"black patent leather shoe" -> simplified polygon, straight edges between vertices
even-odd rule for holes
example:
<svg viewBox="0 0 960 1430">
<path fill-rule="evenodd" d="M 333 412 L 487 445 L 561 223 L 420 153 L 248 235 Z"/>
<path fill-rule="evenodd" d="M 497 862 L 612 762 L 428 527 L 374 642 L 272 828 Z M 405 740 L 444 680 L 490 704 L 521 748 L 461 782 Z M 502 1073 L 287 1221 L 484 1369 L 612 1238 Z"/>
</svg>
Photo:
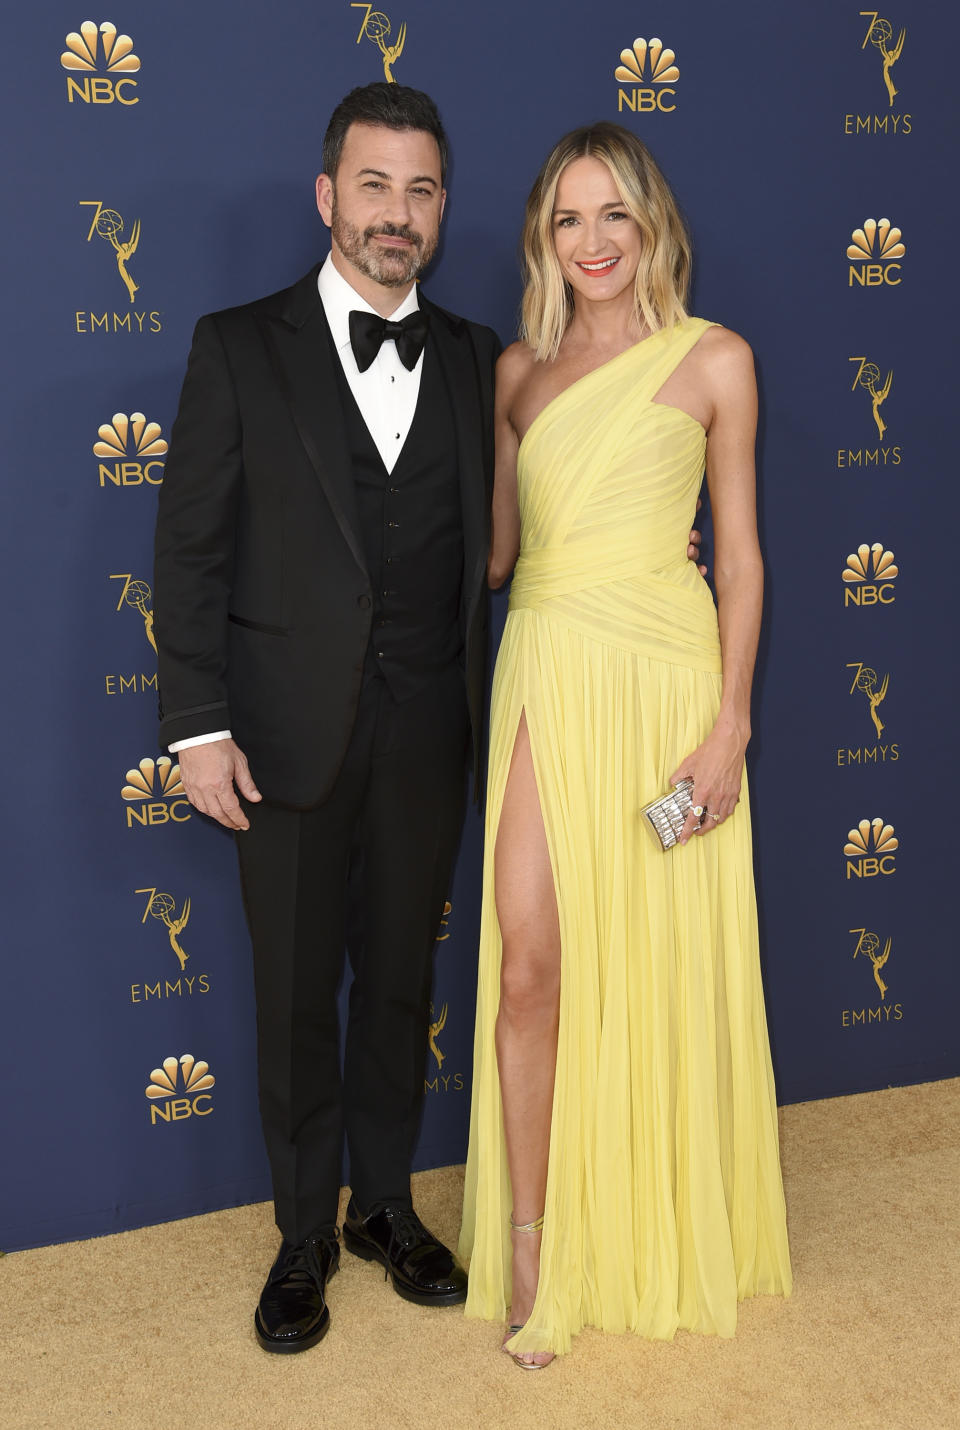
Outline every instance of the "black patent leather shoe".
<svg viewBox="0 0 960 1430">
<path fill-rule="evenodd" d="M 396 1292 L 406 1300 L 422 1305 L 452 1305 L 464 1302 L 467 1294 L 467 1275 L 456 1262 L 451 1252 L 430 1233 L 412 1210 L 390 1205 L 364 1217 L 351 1197 L 343 1227 L 344 1245 L 354 1254 L 364 1259 L 378 1261 L 384 1266 Z"/>
<path fill-rule="evenodd" d="M 281 1353 L 293 1353 L 308 1349 L 319 1342 L 329 1329 L 330 1316 L 325 1297 L 326 1282 L 338 1270 L 340 1250 L 335 1238 L 313 1237 L 296 1245 L 284 1240 L 261 1295 L 254 1319 L 257 1341 L 266 1351 Z"/>
</svg>

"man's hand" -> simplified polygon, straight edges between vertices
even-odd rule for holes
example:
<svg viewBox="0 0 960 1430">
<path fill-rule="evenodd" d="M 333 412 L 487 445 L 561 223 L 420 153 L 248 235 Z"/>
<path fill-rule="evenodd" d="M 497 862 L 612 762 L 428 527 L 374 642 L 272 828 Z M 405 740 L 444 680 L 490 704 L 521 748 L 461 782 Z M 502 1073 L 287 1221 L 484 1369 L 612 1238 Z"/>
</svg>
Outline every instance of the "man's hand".
<svg viewBox="0 0 960 1430">
<path fill-rule="evenodd" d="M 200 812 L 208 815 L 230 830 L 248 830 L 249 822 L 240 805 L 235 788 L 248 800 L 258 803 L 262 798 L 250 774 L 246 757 L 232 739 L 224 739 L 181 749 L 177 754 L 181 779 L 189 802 Z"/>
<path fill-rule="evenodd" d="M 698 530 L 692 529 L 689 535 L 689 543 L 686 554 L 688 559 L 696 563 L 698 571 L 703 578 L 707 576 L 707 566 L 699 563 L 702 536 Z M 702 508 L 702 500 L 697 498 L 697 512 Z"/>
</svg>

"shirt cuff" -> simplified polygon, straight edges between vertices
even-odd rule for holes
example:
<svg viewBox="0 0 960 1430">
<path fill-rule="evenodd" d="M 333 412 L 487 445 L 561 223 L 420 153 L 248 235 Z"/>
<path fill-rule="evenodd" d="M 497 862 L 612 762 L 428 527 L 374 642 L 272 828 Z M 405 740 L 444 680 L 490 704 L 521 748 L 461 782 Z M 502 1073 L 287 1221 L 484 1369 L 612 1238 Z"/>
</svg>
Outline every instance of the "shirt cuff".
<svg viewBox="0 0 960 1430">
<path fill-rule="evenodd" d="M 171 754 L 187 748 L 206 744 L 221 740 L 232 738 L 230 730 L 222 730 L 185 739 L 172 743 L 168 747 Z"/>
</svg>

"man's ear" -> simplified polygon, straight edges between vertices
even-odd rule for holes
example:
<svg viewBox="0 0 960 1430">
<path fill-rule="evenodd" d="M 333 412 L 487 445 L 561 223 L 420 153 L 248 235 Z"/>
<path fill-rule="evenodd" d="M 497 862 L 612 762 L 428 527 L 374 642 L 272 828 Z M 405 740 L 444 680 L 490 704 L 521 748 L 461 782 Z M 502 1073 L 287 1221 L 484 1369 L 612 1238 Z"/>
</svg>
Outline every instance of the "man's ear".
<svg viewBox="0 0 960 1430">
<path fill-rule="evenodd" d="M 447 194 L 445 189 L 442 189 L 440 196 L 440 221 L 442 221 L 445 208 Z"/>
<path fill-rule="evenodd" d="M 316 178 L 316 201 L 318 210 L 326 226 L 331 228 L 332 222 L 332 217 L 334 190 L 333 180 L 329 175 L 322 173 Z"/>
</svg>

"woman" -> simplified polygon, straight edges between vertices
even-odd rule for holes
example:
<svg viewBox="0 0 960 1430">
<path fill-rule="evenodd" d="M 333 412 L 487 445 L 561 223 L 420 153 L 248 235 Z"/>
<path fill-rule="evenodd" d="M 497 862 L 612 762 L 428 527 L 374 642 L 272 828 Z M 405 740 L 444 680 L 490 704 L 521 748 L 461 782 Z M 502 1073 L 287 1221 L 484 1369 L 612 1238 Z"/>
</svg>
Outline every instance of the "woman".
<svg viewBox="0 0 960 1430">
<path fill-rule="evenodd" d="M 606 122 L 570 133 L 550 154 L 528 200 L 524 237 L 526 273 L 521 340 L 502 354 L 498 370 L 497 461 L 490 582 L 501 584 L 519 553 L 494 684 L 473 1102 L 461 1255 L 471 1257 L 467 1315 L 509 1319 L 504 1349 L 526 1370 L 545 1366 L 584 1324 L 669 1339 L 678 1327 L 732 1335 L 738 1299 L 759 1292 L 790 1293 L 791 1279 L 778 1151 L 777 1117 L 759 967 L 749 808 L 741 792 L 763 584 L 755 517 L 756 389 L 751 351 L 737 335 L 685 313 L 691 250 L 674 198 L 644 145 L 625 129 Z M 713 509 L 717 606 L 684 551 L 705 466 Z M 677 847 L 663 853 L 640 810 L 689 775 L 694 799 Z"/>
</svg>

